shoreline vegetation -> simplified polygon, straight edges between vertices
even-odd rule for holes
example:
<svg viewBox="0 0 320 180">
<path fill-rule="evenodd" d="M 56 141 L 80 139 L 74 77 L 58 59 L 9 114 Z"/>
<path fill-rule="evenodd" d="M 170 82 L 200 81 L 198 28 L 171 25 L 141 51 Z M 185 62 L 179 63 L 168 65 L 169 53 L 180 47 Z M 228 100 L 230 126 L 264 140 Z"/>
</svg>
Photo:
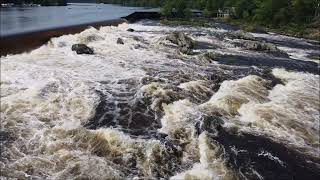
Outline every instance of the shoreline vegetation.
<svg viewBox="0 0 320 180">
<path fill-rule="evenodd" d="M 34 6 L 38 5 L 43 6 L 67 6 L 67 0 L 4 0 L 1 5 L 0 7 L 1 7 L 8 4 L 22 6 Z"/>
<path fill-rule="evenodd" d="M 211 21 L 217 21 L 238 26 L 247 32 L 268 31 L 300 38 L 315 40 L 320 40 L 320 3 L 316 0 L 169 0 L 165 1 L 157 0 L 97 0 L 97 3 L 114 4 L 125 6 L 157 7 L 161 7 L 161 14 L 163 17 L 162 23 L 169 25 L 181 25 L 204 26 Z M 194 10 L 201 13 L 201 19 L 194 20 Z"/>
<path fill-rule="evenodd" d="M 290 36 L 298 38 L 304 38 L 304 39 L 320 41 L 320 21 L 316 22 L 312 24 L 303 24 L 305 25 L 292 24 L 280 27 L 270 26 L 263 26 L 256 24 L 237 19 L 225 19 L 193 18 L 187 19 L 179 18 L 164 18 L 160 20 L 160 23 L 164 25 L 175 26 L 183 25 L 185 26 L 189 26 L 210 27 L 211 22 L 218 22 L 227 24 L 235 26 L 241 29 L 246 32 L 259 33 L 263 33 L 272 32 L 277 34 Z"/>
<path fill-rule="evenodd" d="M 247 32 L 271 32 L 283 35 L 286 35 L 298 38 L 302 38 L 311 40 L 315 40 L 320 41 L 320 20 L 315 20 L 314 22 L 305 24 L 299 24 L 293 23 L 282 26 L 278 26 L 268 25 L 261 26 L 261 25 L 244 21 L 244 20 L 227 19 L 223 21 L 225 22 L 232 25 L 236 25 L 240 27 L 242 29 Z"/>
</svg>

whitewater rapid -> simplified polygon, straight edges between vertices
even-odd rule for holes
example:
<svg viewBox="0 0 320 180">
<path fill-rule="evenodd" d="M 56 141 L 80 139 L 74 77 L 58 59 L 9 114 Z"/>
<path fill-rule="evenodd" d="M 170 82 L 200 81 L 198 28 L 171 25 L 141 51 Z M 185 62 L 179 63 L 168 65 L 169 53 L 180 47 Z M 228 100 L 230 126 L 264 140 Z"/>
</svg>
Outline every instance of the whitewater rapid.
<svg viewBox="0 0 320 180">
<path fill-rule="evenodd" d="M 173 27 L 163 26 L 154 21 L 143 21 L 135 24 L 122 24 L 116 27 L 89 28 L 79 34 L 53 38 L 45 45 L 28 53 L 6 56 L 1 58 L 1 179 L 157 179 L 161 178 L 177 180 L 188 179 L 273 179 L 279 177 L 283 179 L 318 179 L 320 175 L 319 141 L 320 101 L 320 82 L 318 70 L 319 63 L 307 57 L 311 53 L 319 53 L 317 46 L 309 43 L 302 39 L 294 39 L 300 46 L 290 47 L 285 44 L 289 37 L 280 37 L 276 35 L 253 34 L 255 38 L 262 38 L 276 44 L 280 50 L 289 54 L 288 58 L 243 49 L 234 45 L 234 39 L 218 38 L 223 34 L 234 31 L 218 25 L 210 28 L 182 27 Z M 185 32 L 198 43 L 193 55 L 186 55 L 179 53 L 175 45 L 163 38 L 168 34 L 175 31 Z M 74 43 L 83 43 L 94 49 L 95 55 L 78 55 L 70 49 Z M 221 59 L 207 58 L 207 52 L 221 54 Z M 116 43 L 118 38 L 124 39 L 124 45 Z M 127 28 L 133 28 L 136 32 L 128 32 Z"/>
</svg>

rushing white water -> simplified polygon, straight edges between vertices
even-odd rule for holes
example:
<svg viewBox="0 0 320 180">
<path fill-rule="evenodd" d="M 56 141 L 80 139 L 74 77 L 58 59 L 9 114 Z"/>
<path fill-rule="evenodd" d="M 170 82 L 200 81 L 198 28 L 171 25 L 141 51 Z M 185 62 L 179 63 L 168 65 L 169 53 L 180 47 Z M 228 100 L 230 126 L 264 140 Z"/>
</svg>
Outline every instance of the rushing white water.
<svg viewBox="0 0 320 180">
<path fill-rule="evenodd" d="M 239 131 L 263 136 L 314 157 L 319 153 L 319 124 L 320 118 L 319 89 L 319 75 L 302 72 L 293 72 L 275 67 L 270 74 L 284 83 L 273 86 L 271 80 L 259 75 L 259 68 L 229 66 L 221 65 L 204 58 L 203 53 L 208 51 L 220 54 L 243 54 L 239 48 L 234 48 L 230 40 L 226 41 L 217 39 L 209 33 L 227 33 L 226 29 L 212 28 L 168 27 L 151 22 L 152 26 L 144 24 L 123 24 L 116 27 L 103 27 L 99 30 L 90 28 L 79 34 L 54 38 L 47 44 L 29 53 L 1 57 L 1 133 L 3 150 L 1 156 L 1 178 L 34 179 L 73 179 L 77 178 L 98 179 L 168 178 L 175 179 L 237 179 L 237 173 L 229 166 L 225 157 L 225 148 L 211 137 L 220 136 L 204 131 L 199 134 L 196 124 L 203 124 L 204 116 L 218 116 L 225 121 L 224 128 L 237 127 Z M 194 50 L 200 54 L 186 55 L 178 53 L 175 45 L 165 40 L 165 35 L 174 31 L 184 31 L 204 47 Z M 165 139 L 127 133 L 132 124 L 142 125 L 138 121 L 145 119 L 150 120 L 150 133 L 166 134 Z M 94 49 L 95 55 L 78 55 L 70 49 L 74 43 L 84 43 Z M 117 125 L 105 125 L 89 129 L 85 126 L 92 121 L 98 121 L 100 125 L 106 118 L 108 113 L 112 114 L 112 123 Z M 95 119 L 96 115 L 100 113 L 99 106 L 103 101 L 107 104 L 100 117 Z M 283 162 L 267 152 L 261 152 L 259 156 L 274 157 L 278 162 Z M 124 45 L 116 43 L 118 38 L 124 39 Z M 128 27 L 135 28 L 136 32 L 126 32 Z M 246 69 L 257 73 L 251 75 L 245 73 Z M 116 109 L 105 110 L 112 107 L 108 103 L 113 103 Z M 213 75 L 219 75 L 221 82 L 217 81 Z M 142 102 L 145 106 L 134 106 Z M 146 122 L 143 127 L 148 131 Z M 122 115 L 124 110 L 130 113 Z M 206 44 L 214 44 L 215 48 Z"/>
<path fill-rule="evenodd" d="M 319 53 L 319 44 L 317 41 L 313 41 L 311 40 L 307 41 L 303 39 L 274 34 L 265 34 L 253 33 L 251 34 L 255 37 L 269 39 L 267 40 L 278 42 L 279 44 L 278 48 L 288 53 L 289 54 L 291 58 L 301 60 L 307 61 L 311 61 L 319 63 L 319 58 L 316 60 L 309 57 L 307 56 L 313 53 Z M 315 48 L 300 48 L 306 46 L 313 47 Z M 317 46 L 315 46 L 311 43 L 317 44 Z M 291 45 L 296 46 L 296 47 L 292 47 L 293 46 Z M 298 46 L 302 46 L 301 47 L 297 47 Z"/>
<path fill-rule="evenodd" d="M 230 173 L 225 166 L 225 165 L 221 156 L 222 154 L 222 149 L 219 147 L 211 144 L 208 140 L 206 133 L 202 133 L 199 137 L 198 142 L 198 147 L 200 155 L 200 163 L 194 164 L 194 165 L 191 170 L 186 171 L 179 174 L 175 176 L 171 177 L 171 179 L 210 179 L 214 180 L 219 179 L 233 179 L 235 178 L 231 171 Z"/>
<path fill-rule="evenodd" d="M 319 91 L 320 87 L 319 76 L 317 75 L 305 74 L 301 73 L 287 72 L 281 69 L 274 69 L 273 74 L 284 81 L 285 85 L 277 85 L 271 90 L 268 96 L 269 101 L 264 103 L 258 103 L 250 102 L 245 105 L 243 105 L 239 111 L 241 115 L 240 121 L 253 122 L 253 126 L 258 128 L 259 130 L 267 133 L 291 144 L 297 145 L 301 147 L 312 148 L 314 154 L 319 154 L 319 141 L 320 103 L 319 99 L 320 95 Z"/>
</svg>

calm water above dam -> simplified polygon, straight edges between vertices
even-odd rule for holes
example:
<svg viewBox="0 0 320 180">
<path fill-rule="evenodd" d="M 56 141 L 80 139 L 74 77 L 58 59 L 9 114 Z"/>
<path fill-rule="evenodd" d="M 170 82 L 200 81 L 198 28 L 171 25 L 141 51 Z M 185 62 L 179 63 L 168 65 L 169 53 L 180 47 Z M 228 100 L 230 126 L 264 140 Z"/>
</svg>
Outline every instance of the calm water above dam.
<svg viewBox="0 0 320 180">
<path fill-rule="evenodd" d="M 128 7 L 124 7 L 112 5 L 100 4 L 82 4 L 72 3 L 67 6 L 39 7 L 19 7 L 1 8 L 0 15 L 0 20 L 1 24 L 0 28 L 0 35 L 7 35 L 45 29 L 79 24 L 114 19 L 126 16 L 142 8 Z"/>
</svg>

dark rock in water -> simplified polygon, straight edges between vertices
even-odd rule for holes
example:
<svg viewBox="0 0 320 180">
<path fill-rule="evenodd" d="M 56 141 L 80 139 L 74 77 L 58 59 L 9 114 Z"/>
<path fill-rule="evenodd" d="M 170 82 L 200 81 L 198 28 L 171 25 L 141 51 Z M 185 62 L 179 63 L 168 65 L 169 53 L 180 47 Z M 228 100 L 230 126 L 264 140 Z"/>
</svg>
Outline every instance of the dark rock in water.
<svg viewBox="0 0 320 180">
<path fill-rule="evenodd" d="M 255 40 L 255 38 L 252 34 L 244 32 L 245 31 L 239 30 L 238 31 L 234 31 L 227 34 L 228 37 L 232 39 L 238 39 L 251 40 Z"/>
<path fill-rule="evenodd" d="M 133 40 L 138 41 L 136 42 L 140 42 L 144 44 L 150 44 L 141 36 L 133 36 Z"/>
<path fill-rule="evenodd" d="M 134 49 L 141 49 L 143 47 L 139 44 L 135 44 L 137 45 L 134 45 Z"/>
<path fill-rule="evenodd" d="M 287 57 L 288 59 L 289 55 L 288 54 L 278 49 L 277 46 L 271 43 L 260 41 L 253 36 L 252 34 L 239 30 L 240 31 L 236 31 L 228 33 L 227 34 L 226 36 L 232 39 L 239 39 L 239 41 L 233 43 L 235 46 L 243 48 L 254 51 L 258 51 L 268 53 L 281 57 Z"/>
<path fill-rule="evenodd" d="M 136 41 L 140 41 L 138 42 L 143 41 L 143 38 L 142 37 L 134 36 L 133 35 L 133 39 Z"/>
<path fill-rule="evenodd" d="M 117 44 L 122 44 L 123 46 L 124 42 L 123 39 L 119 38 L 117 40 Z"/>
<path fill-rule="evenodd" d="M 201 65 L 210 64 L 218 58 L 220 54 L 212 52 L 201 52 L 203 53 L 199 53 L 199 55 L 195 58 L 193 59 L 195 60 L 194 63 L 197 64 Z"/>
<path fill-rule="evenodd" d="M 181 32 L 174 32 L 166 37 L 166 40 L 168 40 L 174 44 L 178 45 L 180 52 L 184 54 L 192 54 L 193 50 L 193 49 L 195 46 L 195 41 L 183 33 Z"/>
<path fill-rule="evenodd" d="M 137 41 L 139 44 L 144 45 L 149 45 L 151 44 L 147 41 L 141 36 L 133 36 L 133 38 L 132 36 L 133 40 Z M 147 47 L 142 47 L 145 48 Z"/>
<path fill-rule="evenodd" d="M 192 49 L 189 48 L 185 46 L 184 47 L 180 47 L 179 50 L 181 53 L 190 55 L 191 53 L 192 55 Z"/>
<path fill-rule="evenodd" d="M 272 68 L 267 68 L 262 70 L 261 74 L 258 75 L 260 76 L 264 79 L 269 81 L 270 82 L 266 84 L 267 86 L 265 87 L 269 90 L 272 90 L 275 86 L 279 84 L 284 85 L 286 84 L 280 79 L 276 77 L 272 74 Z"/>
<path fill-rule="evenodd" d="M 72 51 L 76 51 L 77 54 L 94 54 L 94 53 L 93 49 L 90 48 L 84 44 L 74 44 L 72 47 Z"/>
<path fill-rule="evenodd" d="M 135 30 L 131 28 L 127 29 L 128 32 L 134 32 Z"/>
<path fill-rule="evenodd" d="M 202 57 L 203 58 L 209 62 L 215 61 L 217 58 L 218 56 L 219 58 L 219 54 L 218 54 L 211 52 L 207 52 L 203 54 Z"/>
<path fill-rule="evenodd" d="M 288 57 L 290 56 L 286 53 L 278 49 L 276 45 L 269 43 L 257 41 L 249 40 L 241 40 L 240 42 L 236 42 L 234 43 L 236 46 L 244 48 L 249 50 L 258 51 L 269 53 L 282 57 Z"/>
</svg>

